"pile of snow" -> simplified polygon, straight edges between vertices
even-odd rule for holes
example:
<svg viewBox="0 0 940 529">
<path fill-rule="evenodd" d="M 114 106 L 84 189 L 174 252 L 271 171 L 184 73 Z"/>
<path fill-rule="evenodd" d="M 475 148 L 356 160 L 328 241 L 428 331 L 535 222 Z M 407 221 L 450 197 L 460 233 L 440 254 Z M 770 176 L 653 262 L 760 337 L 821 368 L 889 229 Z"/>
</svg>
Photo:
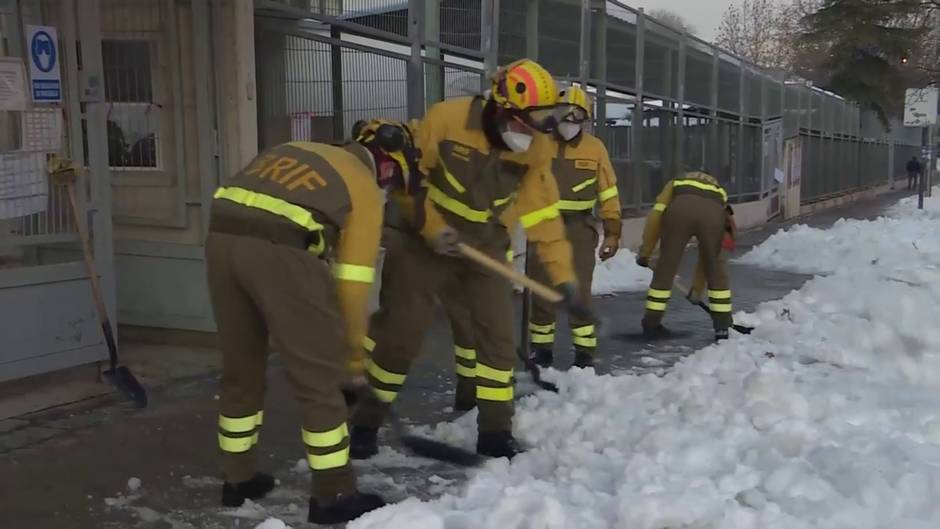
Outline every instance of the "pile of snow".
<svg viewBox="0 0 940 529">
<path fill-rule="evenodd" d="M 937 233 L 940 208 L 940 195 L 930 205 L 934 210 L 917 211 L 916 197 L 904 199 L 888 210 L 888 216 L 869 221 L 840 219 L 829 229 L 821 229 L 798 225 L 786 230 L 781 230 L 740 258 L 736 262 L 801 273 L 828 274 L 843 271 L 911 269 L 940 262 L 940 238 Z"/>
<path fill-rule="evenodd" d="M 605 262 L 598 260 L 595 267 L 592 288 L 592 294 L 597 295 L 619 292 L 644 291 L 648 288 L 652 277 L 652 271 L 647 268 L 640 267 L 635 263 L 636 254 L 628 249 L 619 249 L 615 256 Z"/>
<path fill-rule="evenodd" d="M 802 230 L 766 243 L 804 249 L 802 264 L 832 274 L 815 279 L 781 300 L 762 304 L 752 316 L 735 315 L 758 328 L 752 333 L 700 350 L 663 375 L 596 376 L 591 369 L 554 373 L 561 393 L 539 392 L 518 404 L 515 435 L 535 448 L 511 461 L 491 460 L 473 476 L 460 494 L 446 494 L 431 502 L 406 501 L 366 515 L 348 526 L 352 529 L 399 527 L 462 529 L 493 526 L 507 529 L 606 528 L 657 529 L 687 527 L 742 529 L 864 529 L 887 528 L 923 529 L 940 527 L 940 383 L 940 338 L 936 310 L 940 303 L 940 254 L 924 239 L 925 250 L 865 261 L 864 252 L 900 251 L 913 235 L 894 221 L 925 235 L 928 221 L 939 234 L 940 221 L 909 215 L 865 223 L 842 222 L 828 233 Z M 475 435 L 475 416 L 470 415 L 424 432 L 471 447 Z M 828 240 L 841 254 L 815 246 L 834 231 L 851 240 Z M 797 261 L 778 255 L 775 262 L 792 267 Z"/>
</svg>

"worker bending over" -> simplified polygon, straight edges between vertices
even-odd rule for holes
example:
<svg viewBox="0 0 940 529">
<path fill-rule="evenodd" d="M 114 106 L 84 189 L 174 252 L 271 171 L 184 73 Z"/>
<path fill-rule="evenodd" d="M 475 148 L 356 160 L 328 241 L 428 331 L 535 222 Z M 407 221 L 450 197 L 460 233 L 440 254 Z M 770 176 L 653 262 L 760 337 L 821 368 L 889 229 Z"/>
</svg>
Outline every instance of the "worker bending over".
<svg viewBox="0 0 940 529">
<path fill-rule="evenodd" d="M 688 172 L 681 178 L 668 182 L 657 197 L 652 210 L 647 217 L 643 235 L 643 241 L 637 257 L 637 265 L 647 267 L 656 242 L 660 242 L 660 257 L 656 265 L 648 293 L 642 325 L 643 333 L 648 338 L 667 338 L 670 333 L 661 323 L 671 295 L 672 285 L 686 247 L 692 237 L 696 237 L 708 287 L 709 306 L 712 316 L 716 339 L 726 339 L 732 322 L 732 304 L 727 270 L 719 264 L 719 254 L 727 220 L 727 194 L 714 177 L 703 172 Z"/>
<path fill-rule="evenodd" d="M 223 355 L 218 442 L 225 458 L 222 504 L 233 507 L 264 496 L 276 485 L 272 475 L 257 472 L 255 450 L 262 424 L 269 336 L 275 341 L 301 409 L 302 437 L 312 475 L 312 490 L 307 519 L 313 523 L 330 524 L 351 520 L 384 504 L 380 496 L 358 492 L 354 472 L 350 464 L 346 406 L 340 390 L 342 385 L 357 381 L 364 386 L 365 361 L 360 347 L 366 328 L 366 306 L 380 242 L 383 197 L 377 184 L 397 180 L 415 164 L 405 160 L 410 135 L 403 125 L 373 121 L 359 143 L 336 146 L 306 142 L 290 142 L 263 152 L 215 193 L 206 247 L 208 283 Z"/>
</svg>

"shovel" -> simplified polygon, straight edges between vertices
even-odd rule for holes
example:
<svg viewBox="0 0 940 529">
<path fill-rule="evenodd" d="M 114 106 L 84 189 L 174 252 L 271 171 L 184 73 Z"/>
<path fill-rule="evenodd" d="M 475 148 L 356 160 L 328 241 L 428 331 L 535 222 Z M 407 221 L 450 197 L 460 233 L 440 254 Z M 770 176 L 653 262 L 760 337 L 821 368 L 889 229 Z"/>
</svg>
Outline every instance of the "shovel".
<svg viewBox="0 0 940 529">
<path fill-rule="evenodd" d="M 112 325 L 105 305 L 83 214 L 79 212 L 75 188 L 77 169 L 74 163 L 53 157 L 49 165 L 49 172 L 55 182 L 66 187 L 72 216 L 82 244 L 85 265 L 90 280 L 92 293 L 98 317 L 109 353 L 110 367 L 102 373 L 106 380 L 140 408 L 146 407 L 148 401 L 146 392 L 139 382 L 127 367 L 118 365 L 118 353 Z"/>
<path fill-rule="evenodd" d="M 690 289 L 683 284 L 677 277 L 674 281 L 674 287 L 678 290 L 688 299 Z M 750 334 L 754 329 L 754 327 L 736 324 L 732 324 L 732 328 L 736 331 L 743 334 Z M 708 313 L 711 314 L 711 309 L 701 300 L 694 302 L 694 303 Z"/>
<path fill-rule="evenodd" d="M 527 317 L 529 293 L 534 294 L 554 304 L 561 304 L 564 300 L 564 296 L 555 290 L 527 276 L 516 271 L 509 266 L 464 243 L 458 243 L 459 252 L 465 257 L 513 282 L 519 283 L 525 288 L 523 306 Z M 521 347 L 517 350 L 517 354 L 536 384 L 543 389 L 554 392 L 558 392 L 557 386 L 541 379 L 539 366 L 524 352 L 528 341 L 526 339 Z M 603 323 L 598 321 L 594 325 L 603 329 Z"/>
</svg>

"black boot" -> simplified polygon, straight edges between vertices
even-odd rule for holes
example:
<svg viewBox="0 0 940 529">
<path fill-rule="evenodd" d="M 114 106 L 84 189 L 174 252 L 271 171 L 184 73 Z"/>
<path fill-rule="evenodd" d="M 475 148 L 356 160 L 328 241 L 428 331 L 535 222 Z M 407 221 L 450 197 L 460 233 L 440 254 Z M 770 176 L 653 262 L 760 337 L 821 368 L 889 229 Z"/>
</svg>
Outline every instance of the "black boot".
<svg viewBox="0 0 940 529">
<path fill-rule="evenodd" d="M 552 367 L 553 363 L 553 352 L 551 349 L 543 348 L 536 348 L 530 358 L 538 367 L 547 368 Z"/>
<path fill-rule="evenodd" d="M 727 329 L 720 329 L 715 331 L 715 340 L 718 341 L 727 340 L 729 337 L 729 330 Z"/>
<path fill-rule="evenodd" d="M 330 504 L 320 505 L 314 498 L 309 501 L 308 522 L 323 525 L 332 525 L 352 521 L 366 513 L 384 506 L 385 502 L 381 497 L 375 494 L 358 492 L 347 496 L 338 496 L 335 502 Z"/>
<path fill-rule="evenodd" d="M 672 332 L 662 325 L 654 326 L 656 327 L 651 327 L 644 325 L 643 328 L 643 337 L 647 339 L 663 339 L 670 338 L 673 334 Z"/>
<path fill-rule="evenodd" d="M 359 426 L 353 426 L 350 435 L 350 457 L 353 459 L 368 459 L 378 453 L 377 438 L 378 428 Z"/>
<path fill-rule="evenodd" d="M 475 408 L 477 404 L 475 400 L 465 400 L 457 398 L 455 400 L 454 409 L 459 412 L 468 412 Z"/>
<path fill-rule="evenodd" d="M 575 355 L 572 367 L 583 368 L 594 367 L 594 360 L 593 355 L 586 351 L 579 349 L 575 349 Z"/>
<path fill-rule="evenodd" d="M 240 507 L 246 499 L 256 500 L 262 498 L 268 494 L 276 485 L 275 478 L 271 475 L 259 472 L 248 480 L 234 484 L 227 482 L 223 483 L 222 494 L 222 505 L 228 507 Z"/>
<path fill-rule="evenodd" d="M 478 454 L 494 458 L 505 457 L 511 459 L 516 455 L 525 451 L 513 436 L 511 432 L 505 431 L 497 432 L 482 432 L 478 434 L 477 449 Z"/>
</svg>

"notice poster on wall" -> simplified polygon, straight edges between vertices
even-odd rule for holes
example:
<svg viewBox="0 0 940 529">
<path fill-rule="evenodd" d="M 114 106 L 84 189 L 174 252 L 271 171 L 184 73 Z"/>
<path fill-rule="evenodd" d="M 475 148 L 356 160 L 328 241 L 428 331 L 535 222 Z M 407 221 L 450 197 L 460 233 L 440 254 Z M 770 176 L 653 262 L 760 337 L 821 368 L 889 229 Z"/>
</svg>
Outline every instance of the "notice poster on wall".
<svg viewBox="0 0 940 529">
<path fill-rule="evenodd" d="M 45 155 L 41 153 L 19 151 L 15 152 L 0 153 L 0 219 L 8 219 L 20 217 L 43 211 L 47 208 L 48 200 L 48 181 L 45 169 Z"/>
<path fill-rule="evenodd" d="M 60 149 L 60 145 L 63 132 L 63 120 L 61 108 L 37 108 L 29 111 L 23 112 L 21 124 L 22 150 L 27 151 L 56 152 Z"/>
<path fill-rule="evenodd" d="M 0 111 L 22 111 L 27 108 L 28 98 L 26 90 L 25 68 L 22 60 L 18 59 L 5 58 L 0 60 Z"/>
</svg>

